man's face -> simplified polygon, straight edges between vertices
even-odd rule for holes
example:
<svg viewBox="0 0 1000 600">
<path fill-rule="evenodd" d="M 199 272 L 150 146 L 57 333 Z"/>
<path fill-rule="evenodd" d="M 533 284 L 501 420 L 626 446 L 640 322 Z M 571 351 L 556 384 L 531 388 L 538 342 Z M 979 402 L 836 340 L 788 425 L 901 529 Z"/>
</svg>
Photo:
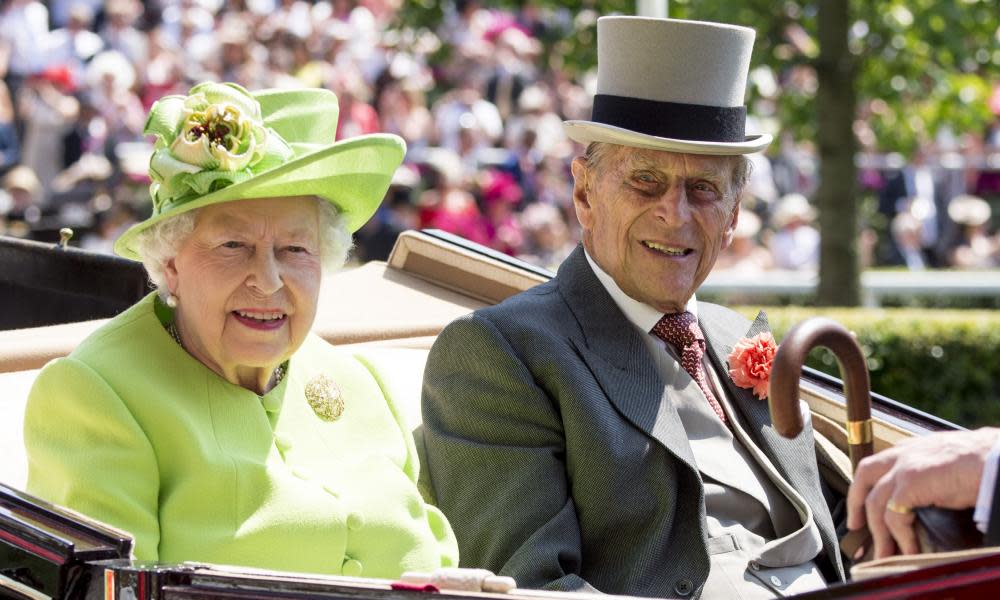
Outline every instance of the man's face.
<svg viewBox="0 0 1000 600">
<path fill-rule="evenodd" d="M 720 252 L 731 243 L 740 209 L 732 186 L 732 172 L 737 159 L 727 157 L 692 155 L 612 145 L 596 166 L 588 169 L 583 158 L 575 159 L 572 166 L 575 181 L 573 194 L 576 213 L 584 231 L 584 244 L 589 254 L 627 295 L 666 313 L 683 311 L 689 299 L 710 271 Z"/>
</svg>

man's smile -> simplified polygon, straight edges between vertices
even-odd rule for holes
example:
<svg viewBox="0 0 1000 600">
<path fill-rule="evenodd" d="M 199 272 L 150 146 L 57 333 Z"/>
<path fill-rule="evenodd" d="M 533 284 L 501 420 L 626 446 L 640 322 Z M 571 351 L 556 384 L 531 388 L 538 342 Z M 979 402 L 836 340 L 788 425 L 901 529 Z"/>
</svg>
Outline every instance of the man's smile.
<svg viewBox="0 0 1000 600">
<path fill-rule="evenodd" d="M 645 247 L 665 255 L 673 257 L 681 257 L 686 256 L 692 253 L 694 249 L 683 247 L 663 244 L 647 240 L 642 241 L 642 243 Z"/>
</svg>

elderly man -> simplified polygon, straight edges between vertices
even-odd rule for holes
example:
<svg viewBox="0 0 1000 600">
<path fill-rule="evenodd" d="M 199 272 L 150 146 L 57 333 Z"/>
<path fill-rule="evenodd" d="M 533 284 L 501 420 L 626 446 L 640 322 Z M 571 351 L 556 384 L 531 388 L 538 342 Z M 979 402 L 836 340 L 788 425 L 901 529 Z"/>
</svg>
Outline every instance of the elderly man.
<svg viewBox="0 0 1000 600">
<path fill-rule="evenodd" d="M 735 25 L 611 16 L 598 21 L 599 76 L 592 120 L 565 123 L 570 138 L 590 145 L 573 163 L 575 209 L 584 232 L 582 245 L 562 264 L 554 280 L 448 325 L 432 349 L 424 378 L 424 439 L 429 460 L 429 488 L 455 527 L 463 565 L 489 568 L 516 578 L 521 586 L 650 596 L 747 598 L 774 597 L 816 588 L 844 578 L 833 526 L 818 476 L 811 427 L 793 441 L 782 440 L 771 427 L 766 403 L 732 382 L 724 359 L 741 338 L 767 330 L 763 314 L 753 324 L 725 308 L 695 301 L 694 293 L 733 236 L 739 213 L 739 195 L 748 173 L 744 155 L 767 147 L 770 135 L 745 135 L 743 97 L 754 32 Z"/>
</svg>

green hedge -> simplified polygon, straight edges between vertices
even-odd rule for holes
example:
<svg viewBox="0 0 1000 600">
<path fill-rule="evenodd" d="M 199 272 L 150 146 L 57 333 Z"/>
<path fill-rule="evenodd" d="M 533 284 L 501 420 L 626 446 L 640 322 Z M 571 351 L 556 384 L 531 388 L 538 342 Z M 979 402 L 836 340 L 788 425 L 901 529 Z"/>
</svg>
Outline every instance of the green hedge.
<svg viewBox="0 0 1000 600">
<path fill-rule="evenodd" d="M 866 356 L 871 375 L 872 389 L 881 394 L 964 426 L 1000 425 L 1000 311 L 974 310 L 890 309 L 829 309 L 810 307 L 764 307 L 777 341 L 793 325 L 811 316 L 823 316 L 834 319 L 856 334 Z M 840 377 L 833 355 L 823 348 L 812 351 L 807 362 L 810 366 Z M 743 307 L 738 311 L 752 318 L 756 315 L 757 308 Z"/>
</svg>

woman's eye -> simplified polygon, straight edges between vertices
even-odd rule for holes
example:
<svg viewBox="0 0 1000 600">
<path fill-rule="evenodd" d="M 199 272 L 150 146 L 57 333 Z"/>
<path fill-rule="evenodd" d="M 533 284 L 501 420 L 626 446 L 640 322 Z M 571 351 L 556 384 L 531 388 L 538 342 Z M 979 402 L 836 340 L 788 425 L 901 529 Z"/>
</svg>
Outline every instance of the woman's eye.
<svg viewBox="0 0 1000 600">
<path fill-rule="evenodd" d="M 243 244 L 240 242 L 230 240 L 232 241 L 223 242 L 222 247 L 229 249 L 238 249 L 243 247 Z"/>
<path fill-rule="evenodd" d="M 308 253 L 309 251 L 308 249 L 302 246 L 293 246 L 295 245 L 286 247 L 289 252 L 296 253 Z"/>
</svg>

